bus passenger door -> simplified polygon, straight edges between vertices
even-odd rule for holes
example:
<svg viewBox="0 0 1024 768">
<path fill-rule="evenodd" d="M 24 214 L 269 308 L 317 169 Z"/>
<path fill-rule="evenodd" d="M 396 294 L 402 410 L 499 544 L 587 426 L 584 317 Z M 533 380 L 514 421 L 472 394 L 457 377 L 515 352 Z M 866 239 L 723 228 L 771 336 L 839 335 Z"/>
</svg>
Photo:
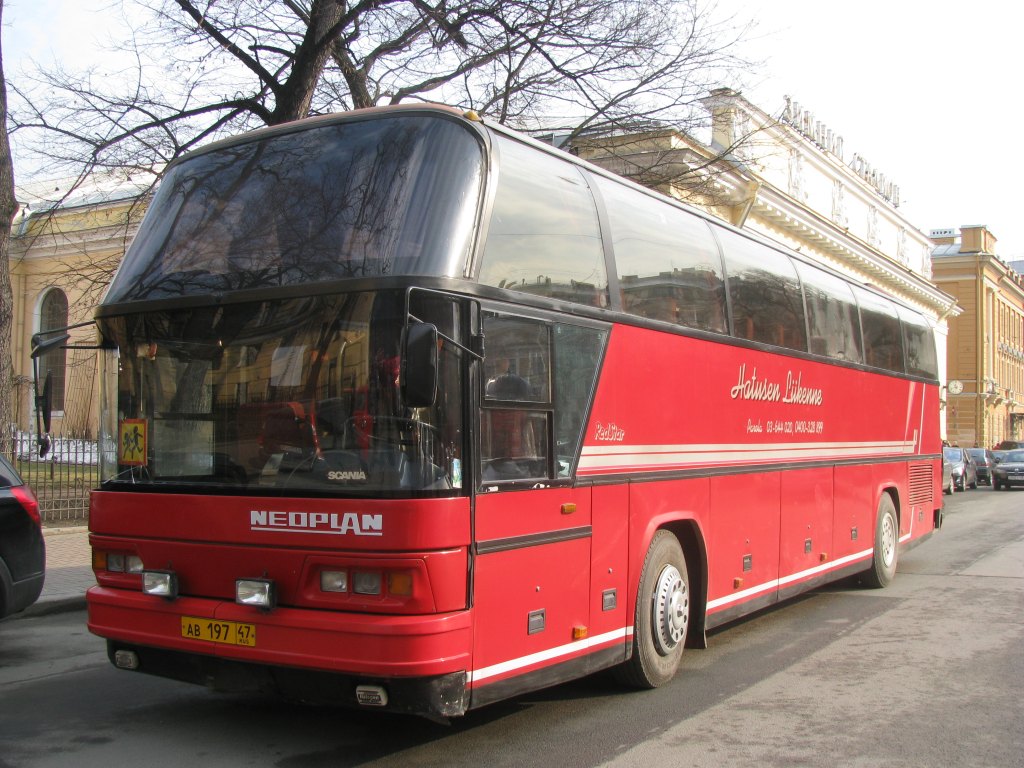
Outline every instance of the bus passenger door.
<svg viewBox="0 0 1024 768">
<path fill-rule="evenodd" d="M 589 622 L 591 538 L 591 489 L 564 488 L 505 491 L 477 495 L 476 501 L 474 591 L 474 687 L 484 686 L 576 658 L 585 650 L 585 632 Z"/>
</svg>

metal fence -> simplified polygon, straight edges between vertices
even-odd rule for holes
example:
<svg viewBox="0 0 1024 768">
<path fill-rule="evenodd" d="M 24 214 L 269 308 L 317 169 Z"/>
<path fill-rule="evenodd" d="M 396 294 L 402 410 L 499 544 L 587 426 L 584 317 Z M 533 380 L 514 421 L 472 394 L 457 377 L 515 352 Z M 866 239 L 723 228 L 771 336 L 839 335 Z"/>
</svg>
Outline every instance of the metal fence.
<svg viewBox="0 0 1024 768">
<path fill-rule="evenodd" d="M 23 478 L 33 489 L 39 501 L 41 516 L 45 524 L 84 524 L 88 518 L 89 491 L 98 485 L 98 446 L 95 440 L 64 438 L 53 438 L 52 447 L 45 458 L 39 458 L 36 434 L 18 433 L 13 438 L 12 458 Z"/>
</svg>

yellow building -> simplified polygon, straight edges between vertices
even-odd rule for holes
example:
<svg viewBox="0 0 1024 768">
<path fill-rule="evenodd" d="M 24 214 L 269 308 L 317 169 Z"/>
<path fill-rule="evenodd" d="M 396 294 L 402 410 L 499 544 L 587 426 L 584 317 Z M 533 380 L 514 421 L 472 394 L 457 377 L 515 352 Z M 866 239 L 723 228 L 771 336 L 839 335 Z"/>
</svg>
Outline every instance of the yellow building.
<svg viewBox="0 0 1024 768">
<path fill-rule="evenodd" d="M 75 187 L 72 180 L 50 181 L 16 188 L 19 211 L 13 223 L 9 254 L 14 308 L 12 335 L 12 354 L 16 386 L 14 416 L 18 429 L 34 431 L 34 420 L 30 339 L 35 332 L 89 321 L 141 218 L 140 196 L 147 185 L 121 177 L 99 176 L 87 184 Z M 95 437 L 97 420 L 96 355 L 93 350 L 56 350 L 40 359 L 40 375 L 51 374 L 53 398 L 53 434 L 69 437 Z M 96 338 L 91 325 L 73 330 L 71 343 L 92 344 Z"/>
<path fill-rule="evenodd" d="M 996 238 L 985 226 L 970 226 L 955 230 L 932 230 L 932 238 L 937 243 L 932 255 L 934 280 L 944 290 L 956 297 L 964 313 L 949 322 L 949 338 L 947 412 L 947 433 L 949 442 L 965 447 L 990 447 L 1005 439 L 1024 440 L 1024 278 L 995 254 Z"/>
</svg>

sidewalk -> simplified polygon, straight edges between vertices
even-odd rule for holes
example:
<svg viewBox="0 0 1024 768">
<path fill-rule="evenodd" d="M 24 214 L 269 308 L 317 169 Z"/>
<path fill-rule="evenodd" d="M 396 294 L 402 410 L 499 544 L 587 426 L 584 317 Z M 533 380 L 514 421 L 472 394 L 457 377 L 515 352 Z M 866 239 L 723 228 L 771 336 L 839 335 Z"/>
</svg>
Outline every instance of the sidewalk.
<svg viewBox="0 0 1024 768">
<path fill-rule="evenodd" d="M 38 615 L 85 608 L 85 591 L 96 583 L 91 566 L 91 551 L 88 541 L 88 528 L 82 527 L 43 528 L 46 547 L 46 573 L 43 591 L 34 605 L 17 615 L 22 616 Z"/>
</svg>

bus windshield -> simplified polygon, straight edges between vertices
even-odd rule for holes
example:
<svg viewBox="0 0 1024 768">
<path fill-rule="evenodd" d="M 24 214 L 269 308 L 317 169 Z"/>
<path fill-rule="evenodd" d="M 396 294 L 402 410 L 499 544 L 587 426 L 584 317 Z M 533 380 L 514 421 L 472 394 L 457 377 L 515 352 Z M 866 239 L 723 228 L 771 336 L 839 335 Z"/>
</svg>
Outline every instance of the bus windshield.
<svg viewBox="0 0 1024 768">
<path fill-rule="evenodd" d="M 199 485 L 244 493 L 317 491 L 338 494 L 456 493 L 461 486 L 462 438 L 462 387 L 458 354 L 446 348 L 439 359 L 439 393 L 433 407 L 405 408 L 399 387 L 400 342 L 404 318 L 403 295 L 396 291 L 284 299 L 220 306 L 181 308 L 103 319 L 104 334 L 120 350 L 109 354 L 105 376 L 104 440 L 109 447 L 103 463 L 104 484 Z M 450 301 L 442 307 L 415 307 L 419 316 L 432 317 L 448 333 L 454 333 L 459 308 Z"/>
<path fill-rule="evenodd" d="M 391 275 L 463 276 L 472 239 L 482 179 L 483 143 L 461 124 L 440 116 L 408 114 L 398 117 L 321 124 L 226 145 L 196 155 L 172 167 L 158 189 L 143 224 L 107 294 L 105 304 Z"/>
</svg>

